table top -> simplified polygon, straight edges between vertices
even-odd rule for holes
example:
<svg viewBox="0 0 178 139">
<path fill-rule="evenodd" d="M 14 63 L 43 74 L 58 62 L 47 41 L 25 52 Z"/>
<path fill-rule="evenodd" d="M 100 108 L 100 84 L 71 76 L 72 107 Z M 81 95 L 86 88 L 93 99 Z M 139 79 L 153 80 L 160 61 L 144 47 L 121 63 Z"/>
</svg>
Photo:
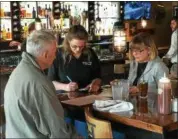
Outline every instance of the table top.
<svg viewBox="0 0 178 139">
<path fill-rule="evenodd" d="M 166 131 L 170 131 L 177 130 L 178 128 L 178 113 L 173 112 L 173 113 L 167 115 L 163 115 L 158 113 L 157 108 L 150 108 L 148 105 L 148 104 L 147 100 L 134 99 L 136 100 L 136 104 L 134 104 L 134 110 L 126 112 L 121 113 L 117 113 L 103 112 L 95 110 L 96 115 L 103 118 L 114 122 L 118 122 L 123 124 L 139 128 L 154 132 L 162 134 L 166 129 Z"/>
<path fill-rule="evenodd" d="M 162 115 L 158 113 L 156 108 L 152 108 L 148 107 L 148 104 L 147 99 L 143 100 L 136 98 L 134 104 L 134 110 L 126 112 L 119 113 L 101 112 L 103 111 L 94 110 L 94 112 L 97 116 L 99 118 L 105 119 L 114 122 L 118 122 L 126 125 L 135 127 L 139 128 L 158 133 L 163 134 L 164 131 L 169 131 L 178 130 L 178 113 L 172 113 L 168 115 Z M 68 93 L 58 94 L 58 97 L 62 104 L 62 105 L 69 106 L 74 106 L 83 107 L 88 106 L 93 104 L 94 100 L 103 99 L 108 99 L 108 93 L 107 96 L 106 96 L 101 93 L 93 93 L 95 94 L 86 93 L 70 92 L 72 93 Z"/>
<path fill-rule="evenodd" d="M 74 106 L 83 107 L 93 104 L 95 100 L 104 100 L 109 99 L 103 96 L 97 94 L 101 94 L 99 92 L 93 93 L 92 94 L 84 92 L 83 93 L 81 92 L 66 92 L 68 93 L 63 93 L 57 94 L 58 99 L 60 100 L 63 105 L 68 106 L 66 105 L 70 106 Z"/>
</svg>

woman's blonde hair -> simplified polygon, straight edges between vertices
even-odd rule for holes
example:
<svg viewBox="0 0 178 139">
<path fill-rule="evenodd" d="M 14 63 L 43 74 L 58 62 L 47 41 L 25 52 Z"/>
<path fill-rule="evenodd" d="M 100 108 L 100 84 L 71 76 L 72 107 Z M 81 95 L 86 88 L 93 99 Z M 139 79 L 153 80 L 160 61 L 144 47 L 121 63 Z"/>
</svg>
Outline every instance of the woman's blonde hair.
<svg viewBox="0 0 178 139">
<path fill-rule="evenodd" d="M 131 50 L 133 49 L 137 49 L 140 50 L 144 48 L 150 48 L 150 60 L 151 60 L 155 59 L 158 55 L 158 53 L 155 43 L 150 34 L 146 33 L 140 33 L 136 35 L 135 35 L 131 41 L 129 45 L 129 58 L 130 60 L 134 60 L 134 58 Z"/>
<path fill-rule="evenodd" d="M 65 38 L 64 37 L 63 46 L 63 57 L 65 62 L 68 55 L 69 57 L 69 61 L 70 61 L 72 56 L 72 52 L 70 46 L 70 41 L 73 39 L 83 40 L 87 42 L 88 40 L 88 34 L 84 27 L 80 25 L 75 25 L 71 27 L 68 32 Z M 88 52 L 85 46 L 83 50 L 84 53 L 88 53 Z"/>
</svg>

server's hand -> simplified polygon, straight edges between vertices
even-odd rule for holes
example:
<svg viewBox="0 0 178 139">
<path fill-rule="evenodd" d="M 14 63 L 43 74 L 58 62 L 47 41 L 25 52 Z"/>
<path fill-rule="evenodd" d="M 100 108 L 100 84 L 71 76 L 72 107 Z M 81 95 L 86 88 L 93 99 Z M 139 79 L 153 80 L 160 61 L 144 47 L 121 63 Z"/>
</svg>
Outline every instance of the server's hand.
<svg viewBox="0 0 178 139">
<path fill-rule="evenodd" d="M 78 84 L 75 82 L 69 82 L 71 83 L 67 84 L 66 89 L 66 91 L 74 91 L 78 89 Z"/>
</svg>

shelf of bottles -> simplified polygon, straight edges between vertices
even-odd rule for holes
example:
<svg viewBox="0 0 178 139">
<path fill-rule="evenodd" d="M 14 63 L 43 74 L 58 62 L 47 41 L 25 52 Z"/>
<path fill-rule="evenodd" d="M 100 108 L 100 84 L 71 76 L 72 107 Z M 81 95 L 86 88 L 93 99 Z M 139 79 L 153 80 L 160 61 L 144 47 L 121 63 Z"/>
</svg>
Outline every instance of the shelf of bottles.
<svg viewBox="0 0 178 139">
<path fill-rule="evenodd" d="M 70 26 L 74 25 L 79 24 L 83 25 L 88 32 L 88 2 L 54 2 L 54 9 L 53 13 L 54 17 L 54 24 L 53 29 L 58 31 L 59 29 L 63 38 L 65 35 L 65 34 L 70 27 Z"/>
<path fill-rule="evenodd" d="M 49 20 L 48 15 L 51 11 L 52 14 L 52 2 L 37 2 L 33 1 L 35 2 L 20 2 L 20 7 L 21 15 L 20 13 L 21 19 L 21 25 L 23 29 L 24 38 L 26 38 L 28 34 L 28 27 L 30 23 L 34 22 L 36 18 L 39 18 L 41 21 L 43 29 L 49 29 Z"/>
<path fill-rule="evenodd" d="M 1 30 L 0 35 L 1 41 L 11 40 L 12 38 L 12 27 L 11 20 L 12 22 L 11 15 L 11 7 L 10 2 L 0 2 L 0 18 L 1 28 L 0 32 Z"/>
<path fill-rule="evenodd" d="M 95 2 L 95 22 L 97 18 L 100 18 L 101 20 L 99 24 L 95 25 L 95 35 L 113 35 L 113 26 L 116 21 L 118 21 L 119 17 L 119 2 Z"/>
</svg>

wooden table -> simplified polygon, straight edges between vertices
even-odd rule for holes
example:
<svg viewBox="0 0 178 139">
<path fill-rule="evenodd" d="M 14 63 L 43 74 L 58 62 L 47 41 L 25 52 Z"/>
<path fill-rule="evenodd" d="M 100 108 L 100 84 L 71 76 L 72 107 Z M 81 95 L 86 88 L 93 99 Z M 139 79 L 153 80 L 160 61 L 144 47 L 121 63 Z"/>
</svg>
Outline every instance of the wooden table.
<svg viewBox="0 0 178 139">
<path fill-rule="evenodd" d="M 100 118 L 102 118 L 108 120 L 112 122 L 119 123 L 129 126 L 134 127 L 138 129 L 142 129 L 146 131 L 152 131 L 149 133 L 156 133 L 158 136 L 155 138 L 170 138 L 168 137 L 169 135 L 167 134 L 173 131 L 174 131 L 178 133 L 178 113 L 172 113 L 168 115 L 162 115 L 157 112 L 157 108 L 152 108 L 148 107 L 148 105 L 147 100 L 137 98 L 135 102 L 134 107 L 135 109 L 132 111 L 121 113 L 113 113 L 97 111 L 95 109 L 95 115 Z"/>
<path fill-rule="evenodd" d="M 121 124 L 127 126 L 136 128 L 134 129 L 136 130 L 147 131 L 148 135 L 150 134 L 154 134 L 158 135 L 154 138 L 166 138 L 168 137 L 168 133 L 172 131 L 177 131 L 178 133 L 178 113 L 172 113 L 168 115 L 162 115 L 157 113 L 157 109 L 155 108 L 149 108 L 147 102 L 148 101 L 143 100 L 136 98 L 138 99 L 134 99 L 135 101 L 134 106 L 135 110 L 123 113 L 115 113 L 103 112 L 95 110 L 94 111 L 95 116 L 99 118 L 108 120 L 116 124 Z M 77 104 L 77 101 L 84 100 L 85 96 L 88 97 L 89 94 L 74 93 L 71 95 L 75 96 L 71 99 L 73 99 L 74 104 L 70 103 L 68 103 L 69 98 L 68 96 L 70 95 L 62 94 L 64 95 L 59 94 L 58 97 L 61 102 L 63 106 L 67 107 L 72 106 L 84 107 L 90 105 L 94 102 L 94 98 L 92 101 L 84 102 L 83 105 L 79 101 L 79 105 L 74 103 L 76 102 Z M 99 96 L 95 98 L 97 99 L 98 98 L 102 99 L 106 98 L 103 96 Z M 81 96 L 81 99 L 77 98 Z M 147 136 L 145 133 L 145 137 Z"/>
<path fill-rule="evenodd" d="M 67 106 L 67 107 L 71 106 L 78 107 L 83 107 L 91 105 L 93 103 L 94 103 L 95 100 L 103 100 L 107 99 L 106 97 L 98 95 L 99 93 L 100 92 L 92 93 L 93 94 L 89 93 L 73 92 L 67 92 L 69 93 L 65 93 L 57 94 L 58 98 L 61 102 L 63 106 Z"/>
</svg>

